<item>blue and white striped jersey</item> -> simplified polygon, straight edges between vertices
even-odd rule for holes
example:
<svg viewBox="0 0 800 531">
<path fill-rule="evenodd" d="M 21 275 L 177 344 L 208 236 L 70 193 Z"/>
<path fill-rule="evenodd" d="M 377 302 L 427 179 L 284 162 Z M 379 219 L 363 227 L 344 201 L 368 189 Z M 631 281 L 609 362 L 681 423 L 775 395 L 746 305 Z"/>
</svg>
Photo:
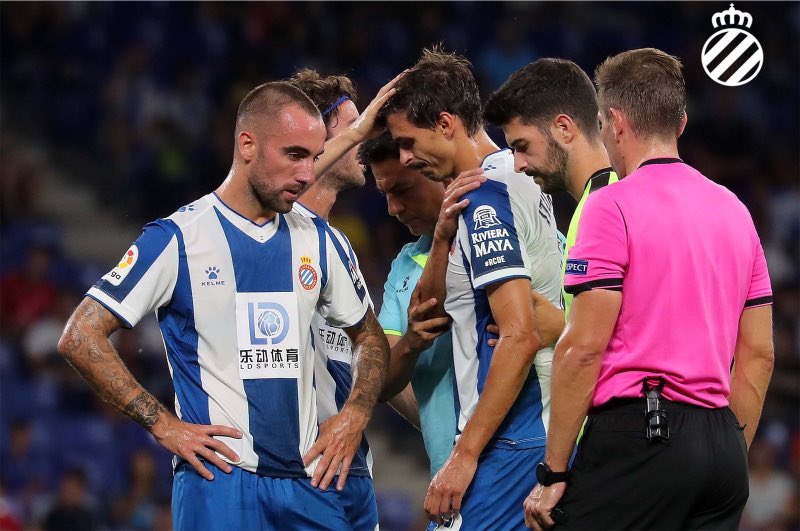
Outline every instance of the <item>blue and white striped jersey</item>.
<svg viewBox="0 0 800 531">
<path fill-rule="evenodd" d="M 445 309 L 453 317 L 452 334 L 454 363 L 458 393 L 459 413 L 458 427 L 460 434 L 473 413 L 483 389 L 494 350 L 486 344 L 489 337 L 486 327 L 493 320 L 485 287 L 514 278 L 529 278 L 531 287 L 545 296 L 555 305 L 560 306 L 560 285 L 561 245 L 552 211 L 552 201 L 529 176 L 514 172 L 513 157 L 509 150 L 502 150 L 486 157 L 481 165 L 488 180 L 480 188 L 465 195 L 471 202 L 460 215 L 458 232 L 451 249 L 447 274 L 447 294 Z M 488 446 L 520 448 L 544 446 L 549 417 L 550 381 L 553 348 L 548 346 L 536 354 L 534 364 L 520 394 Z"/>
<path fill-rule="evenodd" d="M 215 194 L 209 194 L 168 217 L 149 224 L 116 267 L 87 292 L 132 327 L 148 312 L 156 310 L 176 393 L 176 412 L 186 422 L 233 426 L 245 434 L 242 440 L 219 437 L 242 458 L 235 466 L 270 477 L 304 477 L 313 473 L 316 462 L 304 469 L 302 457 L 318 437 L 318 418 L 314 382 L 314 352 L 310 327 L 315 310 L 336 326 L 353 326 L 363 318 L 369 303 L 356 265 L 335 247 L 326 223 L 294 213 L 282 214 L 259 226 L 226 206 Z"/>
<path fill-rule="evenodd" d="M 319 312 L 315 312 L 311 326 L 312 340 L 316 353 L 315 383 L 319 421 L 321 423 L 339 412 L 350 394 L 352 387 L 352 346 L 348 335 L 342 328 L 331 326 Z M 373 460 L 365 433 L 351 464 L 350 475 L 359 476 L 371 476 Z M 358 261 L 346 236 L 336 228 L 328 225 L 332 240 L 339 251 L 346 254 L 350 260 L 358 266 Z M 318 218 L 317 214 L 298 202 L 293 206 L 293 211 L 311 218 Z M 362 276 L 359 281 L 366 287 Z M 367 299 L 371 302 L 367 293 Z"/>
</svg>

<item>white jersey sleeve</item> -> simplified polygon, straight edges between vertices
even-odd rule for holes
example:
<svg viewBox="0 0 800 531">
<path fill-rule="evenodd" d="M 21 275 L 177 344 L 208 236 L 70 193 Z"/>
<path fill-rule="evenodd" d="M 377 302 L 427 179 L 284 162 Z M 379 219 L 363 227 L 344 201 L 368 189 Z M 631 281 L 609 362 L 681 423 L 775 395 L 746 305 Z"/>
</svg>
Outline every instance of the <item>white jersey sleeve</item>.
<svg viewBox="0 0 800 531">
<path fill-rule="evenodd" d="M 172 297 L 178 275 L 178 244 L 179 232 L 176 225 L 170 220 L 163 219 L 146 225 L 141 235 L 126 252 L 116 267 L 106 274 L 87 292 L 88 296 L 96 300 L 121 319 L 126 327 L 134 327 L 144 315 L 167 304 Z"/>
<path fill-rule="evenodd" d="M 341 328 L 345 328 L 357 324 L 365 315 L 370 305 L 370 299 L 354 253 L 347 240 L 339 231 L 334 232 L 328 225 L 327 230 L 326 245 L 328 268 L 328 277 L 327 282 L 321 291 L 317 309 L 330 325 Z"/>
</svg>

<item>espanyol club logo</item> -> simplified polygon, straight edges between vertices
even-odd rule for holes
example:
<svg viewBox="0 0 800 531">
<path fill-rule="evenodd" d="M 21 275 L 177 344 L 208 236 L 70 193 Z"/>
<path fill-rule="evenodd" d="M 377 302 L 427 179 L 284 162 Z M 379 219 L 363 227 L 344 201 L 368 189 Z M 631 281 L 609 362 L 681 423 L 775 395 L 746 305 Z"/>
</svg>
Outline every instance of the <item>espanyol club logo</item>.
<svg viewBox="0 0 800 531">
<path fill-rule="evenodd" d="M 713 34 L 704 45 L 701 56 L 703 68 L 711 79 L 724 86 L 732 87 L 744 85 L 753 79 L 760 71 L 764 62 L 763 50 L 758 40 L 743 28 L 750 28 L 753 21 L 752 16 L 748 13 L 737 10 L 732 2 L 729 9 L 714 14 L 712 18 L 713 27 L 727 26 Z"/>
<path fill-rule="evenodd" d="M 302 287 L 306 290 L 311 290 L 316 286 L 318 278 L 317 272 L 315 270 L 311 265 L 312 261 L 310 257 L 304 256 L 300 258 L 302 263 L 299 267 L 298 272 L 298 278 Z"/>
</svg>

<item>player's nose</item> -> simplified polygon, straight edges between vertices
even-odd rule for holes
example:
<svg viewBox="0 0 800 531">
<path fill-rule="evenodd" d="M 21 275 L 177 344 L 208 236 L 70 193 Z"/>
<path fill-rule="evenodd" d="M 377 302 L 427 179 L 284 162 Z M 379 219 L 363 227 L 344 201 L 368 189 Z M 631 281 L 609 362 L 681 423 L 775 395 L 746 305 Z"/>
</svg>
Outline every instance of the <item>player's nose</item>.
<svg viewBox="0 0 800 531">
<path fill-rule="evenodd" d="M 313 161 L 308 164 L 304 164 L 302 168 L 296 175 L 296 180 L 303 184 L 305 187 L 309 186 L 315 182 L 314 166 Z"/>
<path fill-rule="evenodd" d="M 402 201 L 392 197 L 391 195 L 387 194 L 387 210 L 389 215 L 395 217 L 402 213 L 405 209 Z"/>
<path fill-rule="evenodd" d="M 412 151 L 405 149 L 400 148 L 400 161 L 404 166 L 408 166 L 414 161 L 414 157 Z"/>
<path fill-rule="evenodd" d="M 527 163 L 521 155 L 515 152 L 514 155 L 514 168 L 515 172 L 521 173 L 526 171 L 528 167 Z"/>
</svg>

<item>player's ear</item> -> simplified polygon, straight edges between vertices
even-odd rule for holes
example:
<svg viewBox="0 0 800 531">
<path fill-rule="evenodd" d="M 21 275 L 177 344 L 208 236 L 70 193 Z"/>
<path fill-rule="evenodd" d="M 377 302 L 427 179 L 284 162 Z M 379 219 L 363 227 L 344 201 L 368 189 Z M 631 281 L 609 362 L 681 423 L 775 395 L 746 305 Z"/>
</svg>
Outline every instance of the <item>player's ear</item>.
<svg viewBox="0 0 800 531">
<path fill-rule="evenodd" d="M 688 117 L 687 112 L 685 109 L 679 127 L 677 134 L 677 137 L 680 137 L 684 131 L 688 121 Z"/>
<path fill-rule="evenodd" d="M 575 121 L 569 116 L 563 113 L 556 116 L 551 125 L 551 133 L 553 136 L 559 143 L 568 144 L 574 139 L 577 131 Z"/>
<path fill-rule="evenodd" d="M 255 135 L 249 131 L 243 130 L 238 133 L 237 140 L 237 148 L 240 156 L 244 161 L 249 162 L 255 158 L 257 149 Z"/>
<path fill-rule="evenodd" d="M 606 123 L 612 127 L 613 137 L 616 142 L 619 142 L 627 125 L 627 118 L 622 110 L 613 107 L 609 109 L 609 113 L 610 121 Z"/>
<path fill-rule="evenodd" d="M 447 139 L 451 139 L 454 133 L 455 119 L 456 117 L 450 113 L 446 112 L 441 112 L 438 117 L 436 123 L 435 129 L 443 134 Z"/>
</svg>

